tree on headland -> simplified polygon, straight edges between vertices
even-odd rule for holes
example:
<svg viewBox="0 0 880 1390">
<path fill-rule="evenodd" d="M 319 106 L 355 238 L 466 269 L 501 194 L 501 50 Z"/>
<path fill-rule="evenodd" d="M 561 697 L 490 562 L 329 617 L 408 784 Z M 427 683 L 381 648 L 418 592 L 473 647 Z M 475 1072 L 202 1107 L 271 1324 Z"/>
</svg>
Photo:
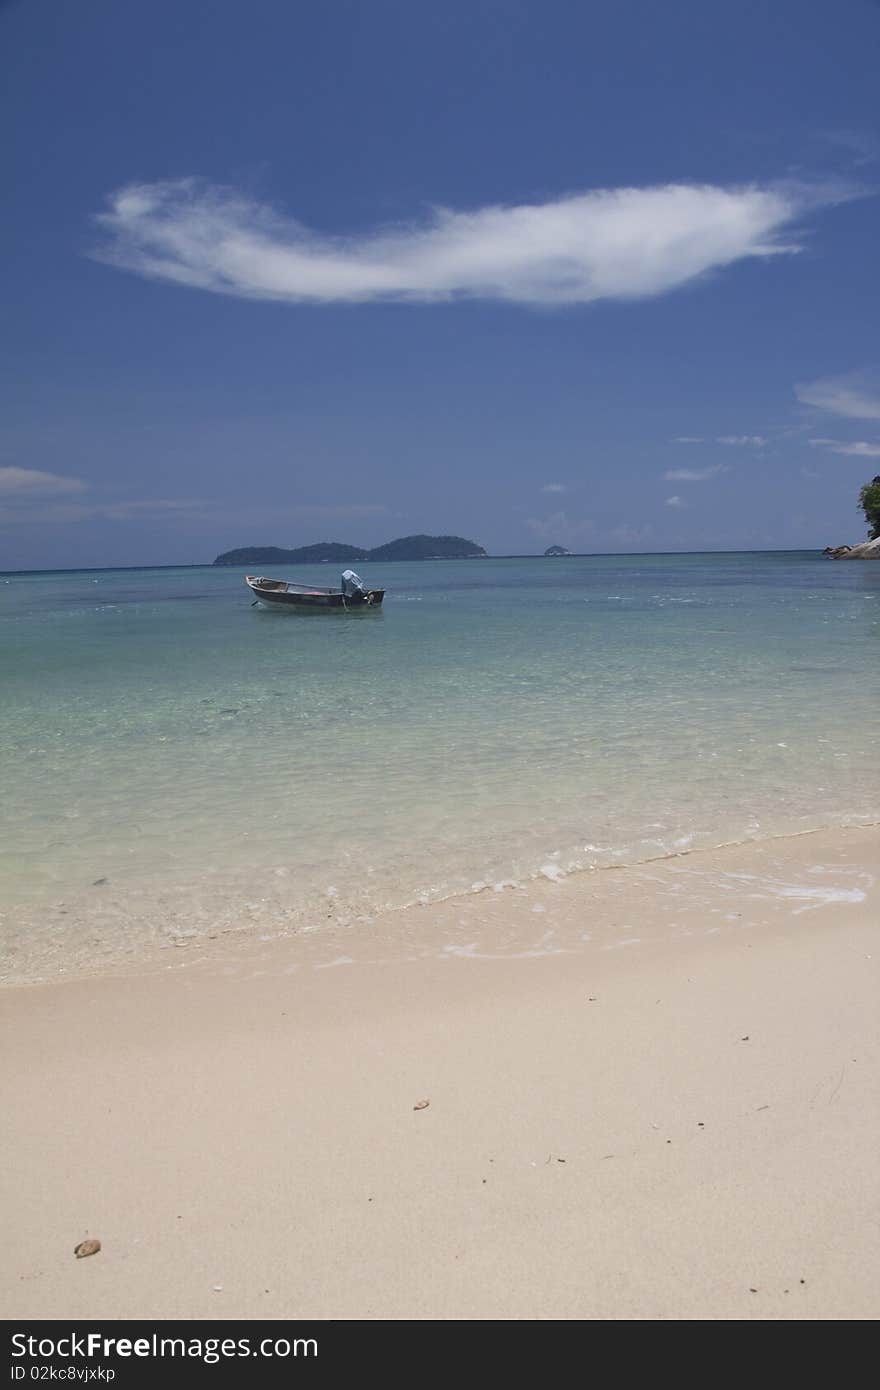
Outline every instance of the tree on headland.
<svg viewBox="0 0 880 1390">
<path fill-rule="evenodd" d="M 880 538 L 880 475 L 876 475 L 870 483 L 866 483 L 861 489 L 859 496 L 859 506 L 863 510 L 869 529 L 869 539 L 874 540 Z"/>
</svg>

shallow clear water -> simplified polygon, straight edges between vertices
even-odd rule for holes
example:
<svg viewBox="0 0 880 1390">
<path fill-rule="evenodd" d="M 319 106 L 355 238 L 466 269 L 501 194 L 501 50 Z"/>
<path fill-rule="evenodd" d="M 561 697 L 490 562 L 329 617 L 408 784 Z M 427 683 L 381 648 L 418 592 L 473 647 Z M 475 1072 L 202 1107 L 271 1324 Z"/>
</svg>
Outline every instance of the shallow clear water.
<svg viewBox="0 0 880 1390">
<path fill-rule="evenodd" d="M 0 576 L 0 892 L 7 976 L 22 978 L 134 957 L 153 943 L 251 924 L 258 933 L 317 929 L 330 918 L 363 925 L 386 907 L 463 892 L 472 886 L 643 859 L 689 847 L 880 818 L 880 564 L 831 562 L 809 552 L 471 561 L 362 566 L 365 579 L 389 588 L 383 613 L 302 614 L 252 609 L 241 571 L 206 568 Z M 300 567 L 295 578 L 328 584 L 328 566 Z"/>
</svg>

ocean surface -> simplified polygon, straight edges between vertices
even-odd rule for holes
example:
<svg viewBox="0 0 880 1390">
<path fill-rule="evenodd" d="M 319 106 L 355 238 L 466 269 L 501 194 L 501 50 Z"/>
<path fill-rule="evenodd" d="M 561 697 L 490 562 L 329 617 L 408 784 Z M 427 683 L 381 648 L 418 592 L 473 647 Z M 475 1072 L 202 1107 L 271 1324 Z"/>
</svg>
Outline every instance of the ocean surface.
<svg viewBox="0 0 880 1390">
<path fill-rule="evenodd" d="M 4 979 L 25 980 L 124 964 L 157 947 L 244 927 L 260 936 L 321 930 L 329 920 L 368 933 L 387 908 L 595 867 L 634 863 L 686 849 L 880 820 L 880 564 L 831 562 L 813 552 L 504 559 L 360 566 L 365 580 L 389 588 L 382 612 L 304 614 L 253 609 L 240 569 L 186 568 L 0 575 L 0 909 Z M 298 581 L 337 583 L 336 571 L 326 565 L 290 571 Z"/>
</svg>

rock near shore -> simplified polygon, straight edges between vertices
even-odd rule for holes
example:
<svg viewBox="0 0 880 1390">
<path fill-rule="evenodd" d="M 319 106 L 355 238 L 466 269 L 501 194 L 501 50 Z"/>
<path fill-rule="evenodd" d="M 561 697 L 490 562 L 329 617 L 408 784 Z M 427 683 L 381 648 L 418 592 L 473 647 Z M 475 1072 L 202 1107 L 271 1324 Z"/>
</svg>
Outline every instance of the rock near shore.
<svg viewBox="0 0 880 1390">
<path fill-rule="evenodd" d="M 873 540 L 851 546 L 845 545 L 834 547 L 826 547 L 823 553 L 831 559 L 880 559 L 880 537 Z"/>
</svg>

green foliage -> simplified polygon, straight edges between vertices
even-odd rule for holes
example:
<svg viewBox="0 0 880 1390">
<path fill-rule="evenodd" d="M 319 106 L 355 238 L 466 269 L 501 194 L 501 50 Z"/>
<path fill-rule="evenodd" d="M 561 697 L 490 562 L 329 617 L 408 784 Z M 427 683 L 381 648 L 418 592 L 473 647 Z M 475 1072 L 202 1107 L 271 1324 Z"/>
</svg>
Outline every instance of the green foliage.
<svg viewBox="0 0 880 1390">
<path fill-rule="evenodd" d="M 226 552 L 215 559 L 214 565 L 247 566 L 265 566 L 286 564 L 331 562 L 337 564 L 347 564 L 367 558 L 367 553 L 364 549 L 337 542 L 324 542 L 292 550 L 276 547 L 246 547 Z"/>
<path fill-rule="evenodd" d="M 453 559 L 480 557 L 486 554 L 485 550 L 474 542 L 455 536 L 442 536 L 414 535 L 392 541 L 371 551 L 368 558 L 379 561 L 398 560 Z"/>
<path fill-rule="evenodd" d="M 880 538 L 880 474 L 870 482 L 864 485 L 859 493 L 859 505 L 863 512 L 869 528 L 869 539 L 873 540 Z"/>
</svg>

